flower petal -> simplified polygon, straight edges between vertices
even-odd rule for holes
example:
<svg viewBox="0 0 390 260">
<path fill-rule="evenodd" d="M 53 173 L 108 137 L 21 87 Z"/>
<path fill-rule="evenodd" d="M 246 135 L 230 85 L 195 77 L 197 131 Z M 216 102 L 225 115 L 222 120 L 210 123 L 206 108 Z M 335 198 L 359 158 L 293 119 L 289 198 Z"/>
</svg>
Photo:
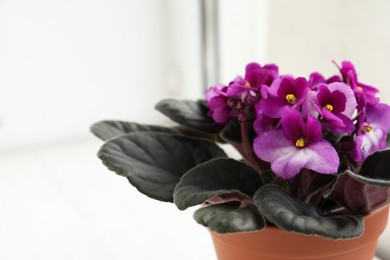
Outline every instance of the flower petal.
<svg viewBox="0 0 390 260">
<path fill-rule="evenodd" d="M 347 101 L 346 97 L 343 92 L 339 91 L 340 90 L 336 90 L 331 93 L 331 103 L 333 106 L 333 112 L 341 113 L 341 112 L 345 111 Z M 356 106 L 356 101 L 354 97 L 353 99 L 355 104 Z M 353 112 L 355 108 L 354 106 L 352 112 Z"/>
<path fill-rule="evenodd" d="M 277 94 L 280 99 L 285 99 L 287 94 L 296 94 L 296 86 L 293 77 L 283 77 L 282 81 L 280 83 L 279 87 L 277 91 Z"/>
<path fill-rule="evenodd" d="M 253 63 L 248 63 L 246 66 L 245 71 L 246 69 L 246 74 L 253 70 L 259 70 L 261 69 L 261 65 L 255 62 L 251 62 Z"/>
<path fill-rule="evenodd" d="M 339 158 L 337 153 L 333 146 L 325 140 L 319 142 L 313 143 L 304 149 L 303 149 L 308 157 L 310 158 L 307 163 L 305 168 L 316 171 L 316 172 L 324 174 L 333 174 L 337 173 L 339 165 Z"/>
<path fill-rule="evenodd" d="M 356 136 L 362 139 L 361 140 L 360 147 L 357 147 L 361 152 L 364 159 L 366 158 L 373 153 L 379 150 L 386 148 L 386 143 L 385 141 L 387 136 L 385 132 L 379 127 L 374 126 L 373 130 L 370 132 L 364 132 L 363 134 Z"/>
<path fill-rule="evenodd" d="M 272 130 L 278 121 L 277 122 L 278 119 L 271 118 L 265 115 L 260 111 L 262 110 L 257 110 L 256 118 L 254 122 L 253 123 L 253 128 L 257 134 L 260 134 L 267 131 Z"/>
<path fill-rule="evenodd" d="M 249 88 L 237 82 L 232 82 L 229 86 L 229 87 L 226 92 L 226 95 L 229 97 L 236 97 L 236 98 L 240 96 L 244 91 L 249 89 Z"/>
<path fill-rule="evenodd" d="M 337 124 L 333 124 L 333 122 L 331 122 L 331 129 L 339 133 L 351 133 L 355 130 L 355 126 L 352 120 L 348 117 L 342 114 L 335 115 L 338 117 L 342 120 L 342 124 L 341 125 Z"/>
<path fill-rule="evenodd" d="M 279 156 L 276 160 L 271 163 L 271 168 L 275 173 L 275 174 L 284 179 L 289 179 L 295 177 L 299 173 L 301 169 L 305 168 L 308 163 L 311 159 L 309 155 L 305 152 L 306 148 L 300 149 L 292 146 L 291 152 L 283 156 Z"/>
<path fill-rule="evenodd" d="M 230 118 L 230 114 L 231 110 L 228 106 L 220 106 L 213 110 L 210 110 L 209 115 L 213 118 L 215 122 L 220 124 L 224 124 L 228 122 Z"/>
<path fill-rule="evenodd" d="M 321 124 L 319 120 L 315 118 L 311 115 L 309 115 L 306 123 L 305 134 L 304 134 L 306 139 L 310 142 L 317 142 L 321 140 L 322 140 L 322 133 Z"/>
<path fill-rule="evenodd" d="M 310 114 L 317 118 L 319 114 L 316 108 L 315 103 L 317 92 L 313 91 L 314 90 L 309 90 L 306 95 L 302 103 L 302 108 L 301 113 L 303 118 L 306 119 L 308 116 Z"/>
<path fill-rule="evenodd" d="M 344 94 L 346 99 L 345 104 L 345 108 L 342 113 L 348 117 L 352 117 L 355 111 L 357 104 L 354 92 L 353 91 L 350 87 L 344 83 L 339 82 L 329 83 L 328 87 L 331 92 L 339 91 L 343 94 Z"/>
<path fill-rule="evenodd" d="M 281 125 L 284 133 L 288 139 L 295 141 L 300 138 L 304 137 L 304 130 L 305 124 L 300 114 L 297 110 L 290 108 L 285 108 L 283 112 L 281 120 Z"/>
<path fill-rule="evenodd" d="M 314 72 L 310 74 L 308 84 L 309 89 L 314 90 L 318 89 L 318 85 L 322 83 L 325 83 L 326 81 L 324 77 L 324 76 L 317 72 Z"/>
<path fill-rule="evenodd" d="M 280 118 L 282 115 L 283 109 L 288 106 L 287 103 L 288 102 L 284 102 L 277 98 L 271 97 L 262 100 L 260 104 L 260 108 L 263 112 L 266 115 L 272 118 Z"/>
<path fill-rule="evenodd" d="M 282 130 L 271 130 L 262 134 L 255 138 L 253 146 L 255 154 L 261 159 L 268 162 L 272 162 L 278 158 L 290 154 L 294 151 L 295 147 L 285 136 Z"/>
<path fill-rule="evenodd" d="M 376 105 L 371 107 L 367 107 L 366 114 L 367 122 L 371 124 L 374 124 L 381 128 L 385 131 L 390 131 L 390 107 L 389 105 L 380 103 Z"/>
</svg>

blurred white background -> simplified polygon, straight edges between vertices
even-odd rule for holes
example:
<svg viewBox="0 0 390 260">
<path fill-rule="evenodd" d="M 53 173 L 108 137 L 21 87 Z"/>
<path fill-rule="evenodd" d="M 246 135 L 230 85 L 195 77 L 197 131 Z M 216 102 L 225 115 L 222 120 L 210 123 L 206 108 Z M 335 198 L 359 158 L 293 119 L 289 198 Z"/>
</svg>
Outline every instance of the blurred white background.
<svg viewBox="0 0 390 260">
<path fill-rule="evenodd" d="M 89 125 L 103 119 L 117 119 L 158 124 L 168 121 L 153 110 L 154 103 L 165 97 L 192 99 L 201 98 L 205 87 L 202 60 L 201 0 L 155 0 L 67 0 L 0 0 L 0 259 L 215 259 L 211 241 L 206 231 L 192 220 L 192 211 L 180 212 L 172 205 L 152 201 L 141 195 L 122 178 L 108 171 L 94 155 L 102 143 L 89 133 Z M 331 61 L 351 60 L 357 67 L 361 81 L 377 86 L 381 91 L 382 101 L 390 103 L 390 79 L 387 74 L 390 62 L 390 0 L 294 0 L 217 0 L 218 58 L 217 77 L 220 82 L 228 82 L 238 74 L 243 74 L 246 62 L 256 61 L 262 64 L 273 62 L 278 64 L 282 73 L 306 76 L 314 69 L 330 76 L 338 71 Z M 382 259 L 390 259 L 390 252 L 381 241 Z"/>
<path fill-rule="evenodd" d="M 164 96 L 201 95 L 200 80 L 199 48 L 198 1 L 190 1 L 185 5 L 177 1 L 157 1 L 153 0 L 139 1 L 97 1 L 85 0 L 55 1 L 1 0 L 0 5 L 0 84 L 2 92 L 0 103 L 0 151 L 87 135 L 90 123 L 103 118 L 128 118 L 134 120 L 151 122 L 159 119 L 153 109 L 153 104 Z"/>
</svg>

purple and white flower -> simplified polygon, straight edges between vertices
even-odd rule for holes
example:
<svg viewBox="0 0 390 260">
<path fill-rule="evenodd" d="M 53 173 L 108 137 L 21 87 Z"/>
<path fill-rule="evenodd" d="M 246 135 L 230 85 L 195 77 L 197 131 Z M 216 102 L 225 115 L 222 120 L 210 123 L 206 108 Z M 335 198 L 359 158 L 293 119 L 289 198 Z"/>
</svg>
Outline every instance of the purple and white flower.
<svg viewBox="0 0 390 260">
<path fill-rule="evenodd" d="M 281 129 L 276 129 L 268 131 L 258 136 L 254 141 L 254 149 L 255 153 L 260 159 L 271 163 L 271 169 L 280 177 L 284 179 L 289 179 L 294 177 L 304 168 L 309 169 L 324 174 L 336 174 L 339 166 L 339 157 L 334 147 L 322 138 L 321 124 L 317 119 L 309 115 L 305 123 L 297 110 L 290 108 L 284 110 L 281 120 Z"/>
<path fill-rule="evenodd" d="M 357 73 L 354 66 L 351 62 L 347 61 L 343 61 L 340 70 L 341 73 L 345 82 L 351 86 L 358 100 L 358 102 L 367 102 L 367 104 L 372 105 L 379 103 L 379 98 L 375 96 L 379 91 L 379 90 L 372 86 L 359 82 L 358 79 Z M 364 97 L 363 99 L 361 98 Z"/>
<path fill-rule="evenodd" d="M 356 133 L 355 142 L 355 146 L 352 152 L 353 160 L 357 162 L 361 162 L 370 155 L 376 151 L 386 148 L 387 144 L 387 134 L 390 129 L 390 106 L 380 103 L 376 105 L 368 108 L 365 114 L 365 118 L 364 122 L 357 124 L 358 128 Z"/>
<path fill-rule="evenodd" d="M 314 105 L 318 113 L 322 116 L 324 120 L 323 125 L 325 125 L 325 128 L 341 133 L 345 132 L 348 133 L 352 133 L 355 127 L 352 121 L 352 117 L 356 109 L 356 100 L 353 92 L 349 86 L 344 83 L 336 82 L 329 84 L 321 84 L 318 91 Z"/>
<path fill-rule="evenodd" d="M 307 81 L 304 77 L 299 77 L 295 79 L 290 76 L 285 76 L 276 81 L 270 86 L 268 98 L 262 100 L 260 104 L 260 108 L 264 114 L 272 118 L 280 118 L 282 114 L 284 109 L 289 107 L 296 108 L 300 106 L 304 101 L 304 99 L 308 91 Z"/>
</svg>

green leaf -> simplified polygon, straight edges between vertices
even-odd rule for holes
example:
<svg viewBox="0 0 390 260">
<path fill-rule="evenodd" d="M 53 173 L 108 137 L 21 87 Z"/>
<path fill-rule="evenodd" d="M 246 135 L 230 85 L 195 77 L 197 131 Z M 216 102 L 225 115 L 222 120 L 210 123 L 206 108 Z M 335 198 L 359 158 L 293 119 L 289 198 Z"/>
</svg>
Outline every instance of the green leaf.
<svg viewBox="0 0 390 260">
<path fill-rule="evenodd" d="M 361 216 L 347 215 L 330 215 L 326 216 L 322 215 L 319 209 L 313 205 L 299 201 L 294 197 L 279 186 L 273 184 L 269 184 L 262 187 L 254 194 L 254 202 L 260 212 L 264 215 L 266 219 L 282 229 L 289 232 L 294 232 L 306 234 L 316 235 L 328 238 L 337 239 L 345 239 L 357 237 L 361 235 L 363 231 L 363 219 Z"/>
<path fill-rule="evenodd" d="M 203 132 L 210 133 L 218 133 L 222 130 L 223 126 L 214 122 L 212 118 L 207 115 L 209 108 L 204 100 L 192 101 L 183 101 L 172 99 L 164 99 L 157 104 L 155 108 L 162 113 L 167 116 L 172 120 L 183 126 L 195 129 Z"/>
<path fill-rule="evenodd" d="M 137 188 L 142 193 L 152 198 L 163 201 L 173 202 L 173 192 L 182 175 L 190 169 L 197 165 L 213 158 L 226 157 L 222 149 L 212 142 L 164 133 L 146 132 L 139 132 L 131 134 L 108 140 L 98 152 L 98 156 L 107 167 L 118 174 L 127 177 L 131 184 Z"/>
<path fill-rule="evenodd" d="M 390 188 L 390 150 L 381 150 L 383 151 L 378 151 L 372 154 L 365 159 L 358 174 L 352 172 L 348 172 L 349 175 L 360 182 L 375 185 L 377 186 Z"/>
<path fill-rule="evenodd" d="M 349 171 L 347 171 L 338 177 L 337 181 L 331 190 L 325 196 L 325 197 L 337 202 L 353 212 L 357 214 L 365 215 L 390 203 L 390 189 L 388 188 L 376 186 L 368 183 L 361 182 L 360 179 L 357 179 L 355 174 Z"/>
<path fill-rule="evenodd" d="M 242 141 L 241 130 L 240 122 L 236 119 L 232 119 L 223 129 L 220 134 L 221 138 L 232 145 L 235 148 L 243 155 L 245 155 L 244 148 Z M 253 121 L 248 121 L 247 124 L 247 134 L 250 144 L 252 144 L 254 139 L 257 135 L 254 130 L 253 127 Z"/>
<path fill-rule="evenodd" d="M 388 132 L 387 135 L 387 148 L 389 148 L 390 146 L 390 132 Z"/>
<path fill-rule="evenodd" d="M 221 132 L 221 136 L 222 138 L 230 143 L 242 143 L 242 141 L 240 125 L 239 121 L 236 119 L 232 119 L 223 129 Z"/>
<path fill-rule="evenodd" d="M 337 175 L 329 174 L 319 174 L 311 170 L 305 169 L 298 174 L 293 180 L 290 186 L 289 190 L 291 194 L 298 199 L 309 203 L 316 204 L 320 203 L 323 199 L 324 194 L 328 192 L 332 187 L 337 180 Z"/>
<path fill-rule="evenodd" d="M 182 210 L 202 203 L 216 196 L 234 193 L 238 193 L 250 199 L 256 190 L 263 184 L 258 172 L 250 166 L 242 162 L 231 159 L 219 158 L 201 164 L 190 170 L 182 177 L 175 190 L 174 196 L 174 200 L 177 207 Z"/>
<path fill-rule="evenodd" d="M 194 219 L 200 224 L 208 228 L 213 231 L 220 233 L 224 233 L 247 232 L 260 230 L 265 227 L 265 220 L 254 207 L 248 207 L 240 208 L 238 203 L 225 203 L 221 204 L 216 204 L 200 208 L 194 212 Z"/>
<path fill-rule="evenodd" d="M 96 123 L 92 125 L 90 129 L 93 134 L 104 141 L 112 138 L 131 133 L 136 132 L 146 132 L 151 131 L 156 132 L 175 133 L 178 131 L 171 128 L 153 125 L 140 124 L 132 122 L 117 121 L 111 120 L 101 121 Z"/>
<path fill-rule="evenodd" d="M 389 163 L 390 157 L 390 150 L 383 150 L 374 153 L 366 158 L 361 167 L 358 173 L 347 171 L 339 176 L 336 183 L 326 197 L 335 201 L 356 213 L 365 215 L 390 203 L 390 167 Z"/>
<path fill-rule="evenodd" d="M 225 141 L 231 144 L 241 155 L 245 155 L 244 148 L 244 147 L 242 143 L 240 124 L 237 119 L 233 119 L 224 127 L 220 134 L 221 138 Z"/>
</svg>

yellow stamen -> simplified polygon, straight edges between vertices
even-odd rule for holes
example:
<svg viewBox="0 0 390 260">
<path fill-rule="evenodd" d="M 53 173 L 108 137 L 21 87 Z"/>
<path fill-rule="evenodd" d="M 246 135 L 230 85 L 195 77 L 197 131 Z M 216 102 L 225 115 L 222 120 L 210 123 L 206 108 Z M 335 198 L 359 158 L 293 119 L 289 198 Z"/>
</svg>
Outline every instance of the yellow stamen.
<svg viewBox="0 0 390 260">
<path fill-rule="evenodd" d="M 358 87 L 356 88 L 360 91 L 363 91 L 362 87 Z"/>
<path fill-rule="evenodd" d="M 329 104 L 325 105 L 325 108 L 331 112 L 332 112 L 333 108 L 333 106 Z"/>
<path fill-rule="evenodd" d="M 251 84 L 248 82 L 246 82 L 245 85 L 245 87 L 251 87 Z"/>
<path fill-rule="evenodd" d="M 303 138 L 299 138 L 296 142 L 296 144 L 295 142 L 296 147 L 300 147 L 300 148 L 305 146 L 305 140 Z"/>
<path fill-rule="evenodd" d="M 364 126 L 362 127 L 363 131 L 368 132 L 366 133 L 370 133 L 373 129 L 373 127 L 369 125 Z"/>
<path fill-rule="evenodd" d="M 295 104 L 297 100 L 296 96 L 293 94 L 287 94 L 286 97 L 287 102 L 291 104 Z"/>
</svg>

